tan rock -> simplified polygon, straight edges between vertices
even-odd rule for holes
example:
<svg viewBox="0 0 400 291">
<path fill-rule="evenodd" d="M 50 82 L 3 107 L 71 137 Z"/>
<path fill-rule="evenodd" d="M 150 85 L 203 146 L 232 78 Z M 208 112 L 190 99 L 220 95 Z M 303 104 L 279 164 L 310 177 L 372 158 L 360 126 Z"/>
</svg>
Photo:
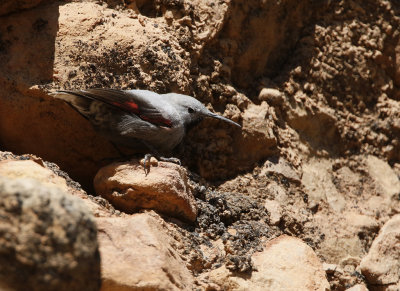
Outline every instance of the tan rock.
<svg viewBox="0 0 400 291">
<path fill-rule="evenodd" d="M 191 274 L 173 246 L 172 239 L 166 232 L 165 228 L 162 224 L 162 220 L 155 214 L 144 213 L 132 215 L 128 218 L 101 218 L 97 219 L 99 234 L 98 236 L 102 261 L 102 291 L 129 290 L 192 290 L 193 279 Z"/>
<path fill-rule="evenodd" d="M 282 208 L 278 202 L 274 200 L 267 199 L 265 202 L 264 207 L 266 208 L 270 215 L 270 223 L 273 225 L 278 225 L 282 216 Z"/>
<path fill-rule="evenodd" d="M 377 287 L 382 287 L 378 290 L 400 290 L 400 215 L 398 214 L 390 219 L 382 228 L 379 234 L 374 240 L 368 253 L 362 260 L 360 264 L 361 273 L 366 277 L 368 283 Z"/>
<path fill-rule="evenodd" d="M 31 160 L 5 160 L 0 162 L 0 175 L 13 179 L 18 178 L 30 178 L 34 179 L 47 186 L 51 186 L 60 188 L 61 190 L 68 191 L 68 188 L 65 179 L 58 176 L 48 169 Z"/>
<path fill-rule="evenodd" d="M 290 163 L 285 160 L 281 158 L 277 160 L 267 160 L 264 165 L 264 166 L 261 171 L 261 175 L 270 174 L 275 174 L 280 175 L 286 178 L 295 183 L 299 183 L 300 185 L 301 180 L 301 176 L 290 164 Z"/>
<path fill-rule="evenodd" d="M 271 104 L 281 104 L 284 100 L 283 94 L 279 90 L 271 88 L 263 88 L 260 92 L 258 98 L 261 101 L 266 101 Z"/>
<path fill-rule="evenodd" d="M 247 132 L 240 137 L 235 141 L 241 146 L 234 150 L 241 160 L 241 164 L 250 163 L 247 161 L 255 161 L 271 155 L 275 152 L 277 141 L 274 133 L 272 129 L 272 123 L 269 119 L 270 109 L 266 102 L 262 102 L 260 106 L 250 104 L 243 114 L 243 129 Z"/>
<path fill-rule="evenodd" d="M 240 277 L 236 277 L 223 267 L 210 272 L 209 277 L 212 282 L 222 287 L 223 290 L 307 290 L 322 290 L 320 291 L 330 290 L 329 284 L 325 276 L 325 272 L 319 259 L 311 248 L 299 239 L 285 235 L 283 235 L 266 243 L 262 252 L 255 253 L 252 257 L 255 269 L 247 280 Z"/>
<path fill-rule="evenodd" d="M 380 193 L 385 197 L 390 198 L 394 195 L 400 194 L 400 183 L 399 179 L 394 171 L 388 163 L 374 156 L 371 155 L 367 157 L 366 162 L 368 169 L 370 175 L 376 184 L 376 190 Z"/>
<path fill-rule="evenodd" d="M 31 155 L 32 160 L 21 159 L 22 156 L 16 156 L 9 152 L 4 152 L 0 151 L 0 175 L 10 179 L 27 178 L 33 179 L 47 187 L 56 187 L 63 191 L 82 199 L 96 217 L 105 216 L 111 216 L 115 211 L 111 205 L 108 205 L 108 201 L 99 201 L 104 198 L 90 196 L 78 186 L 79 187 L 72 187 L 68 186 L 65 178 L 61 176 L 62 172 L 55 164 L 51 169 L 43 163 L 41 159 Z"/>
<path fill-rule="evenodd" d="M 81 200 L 68 194 L 56 187 L 51 187 L 29 178 L 21 178 L 11 179 L 0 177 L 0 223 L 1 227 L 0 244 L 0 290 L 91 290 L 100 290 L 100 259 L 98 250 L 97 231 L 94 217 Z"/>
<path fill-rule="evenodd" d="M 328 160 L 322 160 L 312 159 L 308 162 L 303 165 L 303 175 L 301 181 L 305 188 L 310 200 L 316 202 L 323 201 L 327 202 L 332 209 L 336 212 L 341 212 L 345 207 L 346 202 L 342 194 L 338 192 L 335 186 L 332 181 L 332 174 L 331 170 L 332 166 L 331 162 Z"/>
<path fill-rule="evenodd" d="M 258 271 L 253 274 L 250 280 L 252 283 L 247 290 L 255 290 L 256 289 L 261 290 L 261 288 L 273 290 L 329 290 L 329 285 L 320 261 L 312 249 L 301 240 L 290 236 L 283 235 L 268 242 L 265 246 L 263 251 L 253 255 L 254 265 Z"/>
<path fill-rule="evenodd" d="M 378 230 L 379 228 L 379 224 L 377 220 L 373 217 L 353 212 L 354 211 L 348 211 L 343 217 L 347 220 L 347 224 L 355 230 L 355 232 L 365 231 L 374 232 Z"/>
<path fill-rule="evenodd" d="M 94 186 L 97 194 L 107 199 L 111 204 L 127 213 L 132 213 L 141 209 L 153 209 L 160 213 L 170 216 L 192 221 L 196 220 L 197 210 L 195 200 L 192 193 L 192 189 L 188 182 L 187 174 L 185 169 L 173 163 L 159 162 L 157 167 L 152 166 L 148 175 L 138 161 L 133 161 L 128 163 L 115 163 L 107 166 L 99 170 L 94 179 Z"/>
<path fill-rule="evenodd" d="M 346 291 L 368 291 L 367 287 L 365 285 L 361 284 L 357 284 L 355 285 L 350 288 L 346 289 Z"/>
</svg>

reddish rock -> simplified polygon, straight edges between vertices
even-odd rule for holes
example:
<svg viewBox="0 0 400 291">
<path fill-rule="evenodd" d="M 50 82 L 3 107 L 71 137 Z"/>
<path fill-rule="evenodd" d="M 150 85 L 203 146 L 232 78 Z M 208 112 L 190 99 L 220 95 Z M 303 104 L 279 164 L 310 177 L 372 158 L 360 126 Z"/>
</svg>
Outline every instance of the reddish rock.
<svg viewBox="0 0 400 291">
<path fill-rule="evenodd" d="M 141 209 L 152 209 L 160 213 L 170 216 L 190 221 L 195 221 L 197 214 L 197 210 L 195 200 L 192 193 L 192 188 L 189 183 L 186 171 L 185 169 L 173 163 L 159 162 L 157 166 L 152 165 L 148 174 L 146 174 L 142 165 L 137 161 L 133 161 L 128 163 L 115 163 L 102 168 L 97 173 L 94 180 L 94 186 L 97 194 L 107 199 L 113 205 L 117 208 L 127 213 L 133 213 Z"/>
<path fill-rule="evenodd" d="M 174 247 L 173 240 L 167 233 L 167 229 L 163 225 L 163 220 L 155 214 L 143 213 L 145 214 L 137 214 L 124 218 L 101 218 L 97 219 L 97 223 L 99 232 L 98 236 L 102 261 L 102 291 L 129 290 L 192 290 L 193 278 L 191 274 L 187 268 Z"/>
<path fill-rule="evenodd" d="M 329 284 L 325 276 L 325 273 L 321 263 L 314 251 L 307 245 L 299 239 L 285 235 L 281 236 L 266 243 L 263 251 L 255 253 L 252 257 L 255 268 L 250 277 L 244 278 L 232 276 L 224 266 L 209 273 L 210 280 L 225 290 L 304 290 L 326 291 L 330 289 Z"/>
</svg>

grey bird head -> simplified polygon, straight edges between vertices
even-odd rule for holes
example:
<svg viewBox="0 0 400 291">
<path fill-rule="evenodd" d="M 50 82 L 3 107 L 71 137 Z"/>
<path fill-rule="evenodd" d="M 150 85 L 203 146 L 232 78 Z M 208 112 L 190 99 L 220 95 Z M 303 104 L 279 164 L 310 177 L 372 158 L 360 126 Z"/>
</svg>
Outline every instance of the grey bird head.
<svg viewBox="0 0 400 291">
<path fill-rule="evenodd" d="M 186 124 L 191 125 L 189 124 L 194 124 L 202 120 L 203 118 L 208 117 L 218 119 L 236 126 L 241 127 L 239 124 L 229 119 L 217 114 L 212 112 L 206 108 L 203 104 L 196 99 L 192 97 L 185 95 L 174 93 L 170 93 L 164 95 L 172 102 L 179 113 L 180 116 Z"/>
</svg>

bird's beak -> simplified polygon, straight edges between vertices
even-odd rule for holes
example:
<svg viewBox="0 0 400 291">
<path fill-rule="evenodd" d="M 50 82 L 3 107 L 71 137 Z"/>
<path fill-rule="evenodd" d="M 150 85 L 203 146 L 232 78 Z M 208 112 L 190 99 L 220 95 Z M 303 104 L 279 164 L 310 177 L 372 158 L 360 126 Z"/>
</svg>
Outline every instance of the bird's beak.
<svg viewBox="0 0 400 291">
<path fill-rule="evenodd" d="M 210 112 L 207 115 L 207 116 L 217 119 L 221 120 L 234 125 L 240 128 L 242 128 L 240 127 L 242 126 L 237 123 L 229 119 L 214 113 Z"/>
</svg>

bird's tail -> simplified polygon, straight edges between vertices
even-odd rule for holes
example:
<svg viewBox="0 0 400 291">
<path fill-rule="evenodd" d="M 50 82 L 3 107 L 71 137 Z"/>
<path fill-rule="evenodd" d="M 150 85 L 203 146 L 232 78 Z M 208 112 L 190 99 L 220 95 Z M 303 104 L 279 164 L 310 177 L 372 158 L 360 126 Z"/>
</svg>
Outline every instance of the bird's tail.
<svg viewBox="0 0 400 291">
<path fill-rule="evenodd" d="M 86 98 L 85 98 L 78 93 L 80 92 L 70 91 L 55 91 L 48 94 L 55 98 L 60 99 L 68 103 L 80 111 L 87 111 L 90 106 L 91 100 Z"/>
<path fill-rule="evenodd" d="M 82 114 L 86 117 L 90 112 L 90 108 L 92 100 L 88 99 L 83 96 L 80 96 L 79 92 L 73 91 L 54 91 L 47 94 L 55 98 L 60 99 L 66 102 L 70 105 L 76 110 Z"/>
</svg>

